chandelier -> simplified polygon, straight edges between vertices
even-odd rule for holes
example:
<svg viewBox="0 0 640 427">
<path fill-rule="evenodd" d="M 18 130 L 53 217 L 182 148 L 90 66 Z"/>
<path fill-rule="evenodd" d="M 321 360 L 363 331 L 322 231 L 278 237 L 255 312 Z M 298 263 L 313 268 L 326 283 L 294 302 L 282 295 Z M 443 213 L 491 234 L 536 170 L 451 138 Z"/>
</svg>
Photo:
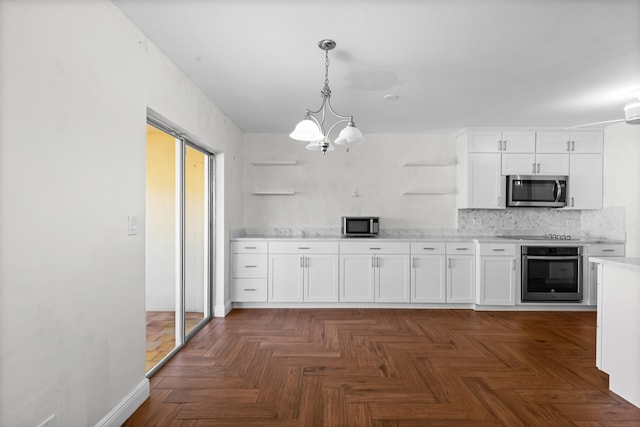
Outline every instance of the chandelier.
<svg viewBox="0 0 640 427">
<path fill-rule="evenodd" d="M 331 91 L 329 87 L 328 71 L 329 65 L 328 51 L 333 49 L 336 45 L 335 41 L 328 39 L 323 39 L 318 44 L 319 48 L 325 51 L 325 77 L 324 86 L 321 91 L 322 101 L 321 105 L 317 110 L 313 111 L 307 109 L 303 120 L 299 122 L 289 136 L 294 140 L 303 141 L 308 143 L 305 148 L 312 151 L 320 151 L 324 154 L 335 149 L 333 144 L 342 145 L 350 145 L 361 144 L 365 142 L 364 138 L 360 130 L 356 127 L 352 116 L 345 116 L 337 114 L 333 109 L 331 105 Z M 338 125 L 346 122 L 346 126 L 340 132 L 332 144 L 329 137 L 334 128 Z M 325 122 L 329 111 L 337 121 L 326 130 Z"/>
</svg>

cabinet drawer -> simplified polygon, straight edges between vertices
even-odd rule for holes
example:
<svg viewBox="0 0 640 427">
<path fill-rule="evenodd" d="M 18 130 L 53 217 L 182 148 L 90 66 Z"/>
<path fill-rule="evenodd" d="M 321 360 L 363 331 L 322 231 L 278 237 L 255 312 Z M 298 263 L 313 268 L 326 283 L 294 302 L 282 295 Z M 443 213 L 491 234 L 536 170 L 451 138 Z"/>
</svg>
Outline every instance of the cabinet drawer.
<svg viewBox="0 0 640 427">
<path fill-rule="evenodd" d="M 446 242 L 446 254 L 475 254 L 475 244 L 472 242 Z"/>
<path fill-rule="evenodd" d="M 395 254 L 410 254 L 410 242 L 384 242 L 372 240 L 374 241 L 340 242 L 340 254 L 374 254 L 378 253 Z"/>
<path fill-rule="evenodd" d="M 589 256 L 600 256 L 623 257 L 625 254 L 625 249 L 624 244 L 590 244 L 589 247 Z"/>
<path fill-rule="evenodd" d="M 232 279 L 232 301 L 241 302 L 267 302 L 267 279 Z"/>
<path fill-rule="evenodd" d="M 445 254 L 446 244 L 443 242 L 435 242 L 426 241 L 422 242 L 411 242 L 411 254 Z"/>
<path fill-rule="evenodd" d="M 267 241 L 245 241 L 231 241 L 231 253 L 267 253 Z"/>
<path fill-rule="evenodd" d="M 235 254 L 233 258 L 232 267 L 232 278 L 267 278 L 267 254 Z"/>
<path fill-rule="evenodd" d="M 498 255 L 511 256 L 515 255 L 515 244 L 488 243 L 480 243 L 480 256 L 494 255 Z"/>
<path fill-rule="evenodd" d="M 269 241 L 269 254 L 278 253 L 288 254 L 295 253 L 314 253 L 318 254 L 331 253 L 337 254 L 339 247 L 338 242 L 334 241 L 306 241 L 304 240 L 300 241 Z"/>
</svg>

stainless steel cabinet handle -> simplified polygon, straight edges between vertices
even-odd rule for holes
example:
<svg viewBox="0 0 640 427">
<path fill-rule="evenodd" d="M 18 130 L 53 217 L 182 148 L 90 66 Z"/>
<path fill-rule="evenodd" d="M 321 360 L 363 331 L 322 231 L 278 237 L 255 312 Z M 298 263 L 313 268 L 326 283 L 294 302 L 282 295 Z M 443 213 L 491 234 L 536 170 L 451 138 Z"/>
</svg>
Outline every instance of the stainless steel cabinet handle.
<svg viewBox="0 0 640 427">
<path fill-rule="evenodd" d="M 300 258 L 300 267 L 304 267 L 304 258 L 302 255 Z"/>
<path fill-rule="evenodd" d="M 246 265 L 243 267 L 248 268 L 257 268 L 257 265 Z"/>
<path fill-rule="evenodd" d="M 507 151 L 507 141 L 505 140 L 503 140 L 503 151 Z"/>
<path fill-rule="evenodd" d="M 257 247 L 255 246 L 245 246 L 244 249 L 257 249 Z"/>
<path fill-rule="evenodd" d="M 535 172 L 535 168 L 536 164 L 535 162 L 533 164 L 532 162 L 532 167 L 531 171 L 533 175 Z"/>
<path fill-rule="evenodd" d="M 498 151 L 501 151 L 502 149 L 502 142 L 500 139 L 498 142 Z"/>
<path fill-rule="evenodd" d="M 257 289 L 255 288 L 245 288 L 242 290 L 247 291 L 257 291 Z"/>
<path fill-rule="evenodd" d="M 537 173 L 540 173 L 540 167 L 541 169 L 540 164 L 540 163 L 537 163 Z"/>
<path fill-rule="evenodd" d="M 575 151 L 575 142 L 573 139 L 571 142 L 571 151 Z"/>
<path fill-rule="evenodd" d="M 574 207 L 575 205 L 574 201 L 574 197 L 571 197 L 571 206 Z"/>
<path fill-rule="evenodd" d="M 501 252 L 505 251 L 505 249 L 501 249 L 495 248 L 492 250 L 495 252 Z"/>
<path fill-rule="evenodd" d="M 465 251 L 469 249 L 467 248 L 456 248 L 456 250 L 463 251 Z"/>
<path fill-rule="evenodd" d="M 423 247 L 423 250 L 435 250 L 435 248 L 431 247 Z"/>
<path fill-rule="evenodd" d="M 298 247 L 299 250 L 306 250 L 310 249 L 310 247 Z"/>
<path fill-rule="evenodd" d="M 378 247 L 370 247 L 370 250 L 379 250 L 382 248 Z"/>
<path fill-rule="evenodd" d="M 570 151 L 570 142 L 569 140 L 565 143 L 567 143 L 567 146 L 566 151 Z"/>
<path fill-rule="evenodd" d="M 601 251 L 606 252 L 615 252 L 615 249 L 604 249 Z"/>
</svg>

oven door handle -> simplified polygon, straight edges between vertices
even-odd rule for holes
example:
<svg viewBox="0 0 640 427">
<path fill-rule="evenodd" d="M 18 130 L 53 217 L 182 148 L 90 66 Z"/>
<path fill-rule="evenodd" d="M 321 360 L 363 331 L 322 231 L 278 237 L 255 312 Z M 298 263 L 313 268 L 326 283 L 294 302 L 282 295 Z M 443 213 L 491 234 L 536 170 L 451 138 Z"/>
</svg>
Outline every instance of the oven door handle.
<svg viewBox="0 0 640 427">
<path fill-rule="evenodd" d="M 576 260 L 580 259 L 581 255 L 556 256 L 543 256 L 527 255 L 523 255 L 523 260 Z"/>
</svg>

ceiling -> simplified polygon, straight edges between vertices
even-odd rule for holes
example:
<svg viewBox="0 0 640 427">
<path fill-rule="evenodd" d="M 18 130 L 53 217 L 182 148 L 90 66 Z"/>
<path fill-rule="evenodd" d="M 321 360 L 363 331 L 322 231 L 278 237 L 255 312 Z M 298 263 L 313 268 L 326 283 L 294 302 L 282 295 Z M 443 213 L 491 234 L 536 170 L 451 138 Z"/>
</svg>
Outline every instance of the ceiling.
<svg viewBox="0 0 640 427">
<path fill-rule="evenodd" d="M 329 77 L 333 106 L 339 114 L 352 115 L 363 133 L 450 133 L 468 126 L 568 126 L 624 118 L 623 107 L 640 87 L 640 1 L 636 0 L 327 0 L 112 0 L 237 126 L 250 133 L 289 133 L 307 109 L 317 110 L 324 81 L 324 52 L 316 46 L 321 39 L 332 38 L 338 45 L 330 53 Z M 397 100 L 383 100 L 384 95 L 397 95 Z"/>
</svg>

